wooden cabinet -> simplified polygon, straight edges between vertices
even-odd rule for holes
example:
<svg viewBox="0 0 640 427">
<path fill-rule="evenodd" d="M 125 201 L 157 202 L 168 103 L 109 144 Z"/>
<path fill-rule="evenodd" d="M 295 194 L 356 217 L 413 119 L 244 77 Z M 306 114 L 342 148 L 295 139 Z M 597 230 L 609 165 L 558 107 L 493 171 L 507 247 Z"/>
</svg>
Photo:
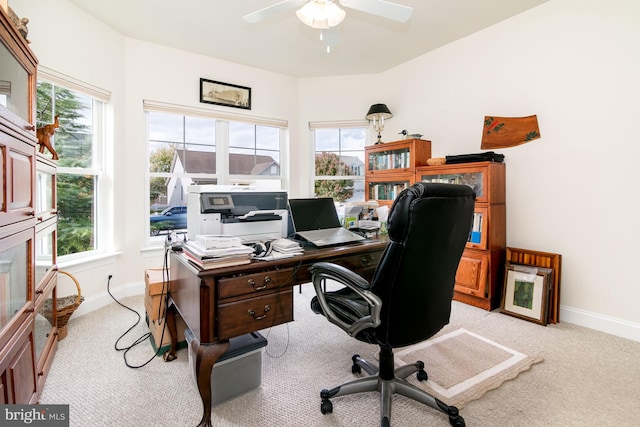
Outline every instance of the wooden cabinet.
<svg viewBox="0 0 640 427">
<path fill-rule="evenodd" d="M 489 310 L 497 308 L 500 304 L 506 244 L 505 167 L 504 163 L 484 162 L 420 167 L 416 168 L 415 181 L 452 183 L 470 185 L 476 192 L 476 205 L 472 230 L 457 271 L 454 292 L 454 299 Z"/>
<path fill-rule="evenodd" d="M 13 26 L 4 9 L 0 8 L 0 109 L 0 223 L 0 403 L 15 404 L 37 403 L 56 348 L 55 338 L 56 330 L 55 310 L 56 266 L 55 163 L 36 152 L 37 142 L 35 129 L 36 59 L 23 38 Z M 44 310 L 47 302 L 55 309 Z"/>
<path fill-rule="evenodd" d="M 431 156 L 431 141 L 416 139 L 407 139 L 398 141 L 375 145 L 365 147 L 365 200 L 377 200 L 380 205 L 391 205 L 398 193 L 413 184 L 415 179 L 415 168 L 421 166 L 425 166 L 427 161 Z"/>
<path fill-rule="evenodd" d="M 55 303 L 57 299 L 57 281 L 58 277 L 57 260 L 57 250 L 56 165 L 53 160 L 47 159 L 38 153 L 36 165 L 36 197 L 35 208 L 36 216 L 34 260 L 35 282 L 35 289 L 34 338 L 36 357 L 36 369 L 39 393 L 41 392 L 56 351 L 59 338 Z"/>
</svg>

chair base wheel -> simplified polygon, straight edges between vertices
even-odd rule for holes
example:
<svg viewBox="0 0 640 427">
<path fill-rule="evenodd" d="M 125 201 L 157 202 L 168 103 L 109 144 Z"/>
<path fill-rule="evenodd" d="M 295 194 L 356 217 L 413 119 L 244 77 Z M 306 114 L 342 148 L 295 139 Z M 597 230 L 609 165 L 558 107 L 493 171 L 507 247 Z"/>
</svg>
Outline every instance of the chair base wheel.
<svg viewBox="0 0 640 427">
<path fill-rule="evenodd" d="M 464 418 L 461 416 L 459 414 L 458 408 L 454 406 L 449 406 L 448 410 L 449 420 L 450 424 L 454 427 L 465 427 L 466 425 Z"/>
<path fill-rule="evenodd" d="M 333 409 L 333 406 L 331 401 L 327 400 L 323 400 L 321 403 L 320 410 L 321 408 L 321 412 L 323 415 L 326 414 L 332 413 Z"/>
<path fill-rule="evenodd" d="M 465 421 L 464 421 L 463 417 L 459 416 L 458 417 L 454 419 L 450 418 L 449 420 L 451 425 L 455 427 L 465 427 L 466 425 Z"/>
</svg>

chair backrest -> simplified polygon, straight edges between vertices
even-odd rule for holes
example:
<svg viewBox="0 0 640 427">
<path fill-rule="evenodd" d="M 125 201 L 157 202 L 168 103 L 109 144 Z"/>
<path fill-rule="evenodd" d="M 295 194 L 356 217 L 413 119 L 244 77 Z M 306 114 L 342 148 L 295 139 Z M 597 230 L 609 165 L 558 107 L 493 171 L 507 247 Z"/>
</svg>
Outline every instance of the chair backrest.
<svg viewBox="0 0 640 427">
<path fill-rule="evenodd" d="M 464 185 L 428 183 L 419 182 L 402 192 L 395 200 L 388 217 L 388 230 L 391 241 L 384 252 L 371 283 L 371 290 L 382 299 L 381 325 L 376 329 L 377 340 L 381 344 L 397 347 L 413 344 L 430 338 L 449 322 L 456 271 L 471 229 L 476 196 L 472 189 Z"/>
</svg>

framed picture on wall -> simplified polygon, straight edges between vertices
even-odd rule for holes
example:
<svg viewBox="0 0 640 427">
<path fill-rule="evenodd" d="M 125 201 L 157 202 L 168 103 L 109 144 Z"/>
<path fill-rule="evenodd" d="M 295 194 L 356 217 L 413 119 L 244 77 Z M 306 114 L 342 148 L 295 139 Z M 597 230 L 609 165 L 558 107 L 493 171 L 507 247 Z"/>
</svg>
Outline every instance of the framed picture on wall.
<svg viewBox="0 0 640 427">
<path fill-rule="evenodd" d="M 501 312 L 516 317 L 543 325 L 548 324 L 549 293 L 552 276 L 552 269 L 514 264 L 507 264 L 505 268 L 505 280 L 501 305 Z"/>
<path fill-rule="evenodd" d="M 217 81 L 200 78 L 200 102 L 244 109 L 251 110 L 251 88 Z"/>
</svg>

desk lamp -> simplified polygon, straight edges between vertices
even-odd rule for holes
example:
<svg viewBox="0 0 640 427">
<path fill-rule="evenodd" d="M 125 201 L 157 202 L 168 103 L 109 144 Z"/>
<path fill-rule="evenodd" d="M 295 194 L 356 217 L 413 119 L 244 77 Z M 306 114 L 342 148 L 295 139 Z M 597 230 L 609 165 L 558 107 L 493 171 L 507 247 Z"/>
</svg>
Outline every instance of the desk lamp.
<svg viewBox="0 0 640 427">
<path fill-rule="evenodd" d="M 388 119 L 394 116 L 393 115 L 385 104 L 373 104 L 370 108 L 365 118 L 371 122 L 374 130 L 378 133 L 378 139 L 375 145 L 382 144 L 381 137 L 381 132 L 384 128 L 384 118 Z"/>
</svg>

